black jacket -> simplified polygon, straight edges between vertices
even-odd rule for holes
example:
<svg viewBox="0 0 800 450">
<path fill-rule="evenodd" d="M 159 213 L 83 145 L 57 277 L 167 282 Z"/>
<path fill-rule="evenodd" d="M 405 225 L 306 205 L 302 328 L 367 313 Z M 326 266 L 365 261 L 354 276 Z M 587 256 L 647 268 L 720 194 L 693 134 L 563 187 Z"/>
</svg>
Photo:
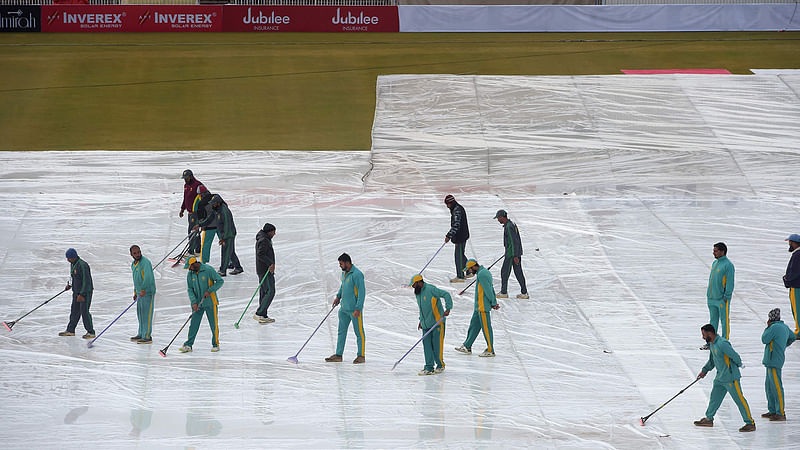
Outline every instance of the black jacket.
<svg viewBox="0 0 800 450">
<path fill-rule="evenodd" d="M 256 271 L 261 276 L 266 273 L 270 265 L 274 264 L 275 260 L 275 257 L 271 239 L 265 231 L 262 230 L 257 233 L 255 246 L 256 258 Z"/>
<path fill-rule="evenodd" d="M 790 288 L 800 288 L 800 249 L 793 252 L 787 267 L 784 282 L 785 287 Z"/>
<path fill-rule="evenodd" d="M 463 207 L 458 203 L 454 202 L 454 207 L 450 210 L 451 214 L 451 228 L 445 236 L 449 238 L 455 243 L 464 243 L 470 238 L 466 212 Z"/>
</svg>

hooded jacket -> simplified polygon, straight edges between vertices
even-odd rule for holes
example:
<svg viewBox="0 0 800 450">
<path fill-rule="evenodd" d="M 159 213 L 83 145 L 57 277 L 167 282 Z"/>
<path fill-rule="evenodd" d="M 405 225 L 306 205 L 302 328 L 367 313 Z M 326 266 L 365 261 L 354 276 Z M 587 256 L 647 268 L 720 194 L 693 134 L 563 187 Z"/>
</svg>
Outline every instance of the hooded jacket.
<svg viewBox="0 0 800 450">
<path fill-rule="evenodd" d="M 75 262 L 71 264 L 70 272 L 71 276 L 71 287 L 74 296 L 80 295 L 86 298 L 93 293 L 93 283 L 91 275 L 90 266 L 85 261 L 79 258 Z"/>
<path fill-rule="evenodd" d="M 185 210 L 191 213 L 196 211 L 194 208 L 193 203 L 197 194 L 197 188 L 203 184 L 200 181 L 193 177 L 192 183 L 184 183 L 184 193 L 182 205 L 182 210 Z"/>
<path fill-rule="evenodd" d="M 256 238 L 255 250 L 256 256 L 256 269 L 257 273 L 263 275 L 268 271 L 269 266 L 275 263 L 275 256 L 272 241 L 267 232 L 262 229 L 257 233 Z"/>
</svg>

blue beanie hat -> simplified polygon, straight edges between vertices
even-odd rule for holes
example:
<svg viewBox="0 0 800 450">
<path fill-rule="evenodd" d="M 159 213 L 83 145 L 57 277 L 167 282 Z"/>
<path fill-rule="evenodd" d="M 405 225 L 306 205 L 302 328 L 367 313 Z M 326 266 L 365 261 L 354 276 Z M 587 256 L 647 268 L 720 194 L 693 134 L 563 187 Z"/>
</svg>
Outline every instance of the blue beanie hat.
<svg viewBox="0 0 800 450">
<path fill-rule="evenodd" d="M 66 252 L 66 258 L 78 258 L 78 256 L 77 251 L 73 248 L 69 248 Z"/>
</svg>

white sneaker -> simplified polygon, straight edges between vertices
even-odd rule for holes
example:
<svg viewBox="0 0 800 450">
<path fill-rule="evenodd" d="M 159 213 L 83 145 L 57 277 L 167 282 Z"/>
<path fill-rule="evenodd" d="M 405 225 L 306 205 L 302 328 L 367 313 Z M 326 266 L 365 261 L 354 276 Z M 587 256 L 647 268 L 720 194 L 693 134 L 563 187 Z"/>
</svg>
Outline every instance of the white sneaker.
<svg viewBox="0 0 800 450">
<path fill-rule="evenodd" d="M 434 369 L 434 372 L 437 374 L 444 372 L 445 368 L 443 365 L 442 367 L 438 367 Z"/>
<path fill-rule="evenodd" d="M 263 324 L 276 322 L 275 321 L 275 319 L 268 317 L 264 317 L 260 319 L 259 318 L 259 323 Z"/>
<path fill-rule="evenodd" d="M 479 355 L 479 357 L 495 357 L 495 353 L 494 352 L 490 352 L 487 348 L 484 352 Z"/>
<path fill-rule="evenodd" d="M 508 294 L 506 293 L 498 293 L 497 295 L 496 293 L 496 298 L 508 298 Z"/>
<path fill-rule="evenodd" d="M 455 348 L 455 350 L 461 353 L 467 354 L 471 354 L 472 353 L 470 348 L 466 348 L 463 344 L 462 346 L 458 347 Z"/>
<path fill-rule="evenodd" d="M 516 296 L 517 299 L 529 299 L 529 295 L 527 294 L 523 294 L 521 293 Z"/>
<path fill-rule="evenodd" d="M 218 352 L 220 350 L 218 346 L 214 346 L 211 348 L 211 352 Z"/>
<path fill-rule="evenodd" d="M 463 278 L 454 278 L 449 281 L 452 283 L 461 283 L 465 282 L 465 279 Z"/>
<path fill-rule="evenodd" d="M 263 317 L 257 314 L 254 314 L 253 317 L 254 320 L 259 321 L 263 320 L 266 317 Z"/>
<path fill-rule="evenodd" d="M 192 347 L 184 345 L 179 348 L 179 351 L 183 353 L 192 352 Z"/>
<path fill-rule="evenodd" d="M 434 375 L 435 372 L 424 369 L 417 373 L 420 376 Z"/>
<path fill-rule="evenodd" d="M 467 273 L 465 274 L 466 278 L 470 278 L 475 276 L 475 274 L 473 273 Z"/>
</svg>

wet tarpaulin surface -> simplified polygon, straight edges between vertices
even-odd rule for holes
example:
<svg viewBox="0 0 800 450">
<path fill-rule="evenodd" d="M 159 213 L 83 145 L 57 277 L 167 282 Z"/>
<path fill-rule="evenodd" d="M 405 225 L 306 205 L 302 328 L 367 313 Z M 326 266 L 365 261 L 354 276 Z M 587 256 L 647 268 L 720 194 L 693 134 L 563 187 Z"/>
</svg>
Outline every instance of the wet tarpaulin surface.
<svg viewBox="0 0 800 450">
<path fill-rule="evenodd" d="M 154 263 L 185 236 L 186 222 L 178 217 L 182 194 L 181 171 L 187 168 L 230 205 L 238 228 L 237 248 L 246 272 L 226 278 L 220 292 L 220 353 L 210 353 L 210 329 L 202 322 L 193 353 L 178 353 L 185 330 L 162 359 L 158 354 L 189 316 L 184 269 L 165 263 L 156 270 L 157 288 L 153 345 L 135 345 L 127 339 L 136 333 L 136 311 L 130 310 L 89 349 L 81 337 L 57 337 L 66 326 L 70 299 L 62 295 L 0 335 L 3 441 L 9 448 L 87 445 L 105 447 L 335 447 L 744 448 L 790 448 L 799 442 L 800 346 L 789 346 L 784 374 L 788 423 L 773 423 L 757 417 L 766 410 L 761 337 L 769 309 L 780 306 L 785 322 L 792 322 L 787 292 L 780 281 L 789 257 L 784 237 L 799 231 L 795 171 L 800 124 L 800 76 L 663 76 L 553 77 L 388 76 L 379 78 L 372 152 L 93 152 L 0 154 L 0 196 L 7 212 L 0 219 L 0 281 L 7 291 L 0 301 L 1 320 L 12 321 L 62 289 L 69 275 L 64 250 L 72 246 L 91 265 L 95 287 L 91 308 L 98 333 L 132 301 L 129 246 L 135 242 Z M 421 378 L 422 348 L 415 349 L 393 372 L 390 367 L 419 339 L 417 306 L 407 282 L 440 247 L 450 219 L 442 199 L 451 192 L 468 212 L 471 235 L 466 254 L 488 265 L 502 254 L 502 227 L 491 217 L 502 207 L 521 229 L 529 300 L 514 299 L 520 288 L 511 276 L 509 294 L 492 314 L 497 358 L 466 357 L 452 350 L 463 342 L 473 307 L 472 290 L 458 297 L 463 285 L 451 285 L 453 250 L 449 244 L 424 272 L 425 280 L 451 292 L 455 301 L 445 337 L 445 373 Z M 698 328 L 709 320 L 705 296 L 712 244 L 724 240 L 737 271 L 731 310 L 732 344 L 744 360 L 742 386 L 758 428 L 755 433 L 738 433 L 742 420 L 733 402 L 726 398 L 711 429 L 691 425 L 705 413 L 712 378 L 699 382 L 640 427 L 637 421 L 691 382 L 706 360 Z M 294 365 L 287 363 L 328 311 L 339 284 L 338 255 L 346 251 L 366 276 L 366 365 L 353 365 L 355 338 L 351 330 L 342 364 L 323 362 L 336 348 L 336 314 L 321 327 Z M 255 234 L 266 221 L 275 224 L 277 296 L 269 313 L 277 322 L 263 326 L 253 320 L 253 304 L 237 329 L 233 328 L 257 286 L 253 250 Z M 216 243 L 210 264 L 218 266 L 220 260 Z M 499 292 L 499 263 L 492 271 Z M 486 348 L 480 336 L 472 350 Z"/>
</svg>

